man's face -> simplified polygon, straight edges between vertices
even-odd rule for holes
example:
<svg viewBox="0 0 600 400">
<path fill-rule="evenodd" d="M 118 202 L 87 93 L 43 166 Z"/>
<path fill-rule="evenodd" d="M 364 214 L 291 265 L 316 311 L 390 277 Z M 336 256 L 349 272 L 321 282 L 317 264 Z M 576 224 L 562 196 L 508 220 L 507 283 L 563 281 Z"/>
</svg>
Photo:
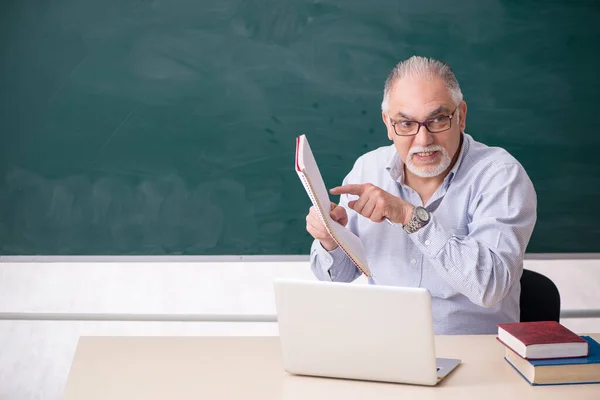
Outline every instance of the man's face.
<svg viewBox="0 0 600 400">
<path fill-rule="evenodd" d="M 466 104 L 463 100 L 460 105 L 454 104 L 449 90 L 440 78 L 429 79 L 406 77 L 397 81 L 390 91 L 388 99 L 388 115 L 382 115 L 387 128 L 389 139 L 393 141 L 397 151 L 409 171 L 418 176 L 425 177 L 434 177 L 448 171 L 459 148 L 461 133 L 465 129 L 466 113 Z M 417 121 L 422 122 L 439 117 L 450 116 L 452 113 L 451 128 L 443 132 L 431 133 L 422 125 L 416 135 L 403 137 L 396 134 L 392 123 L 401 123 L 405 121 Z M 458 110 L 452 115 L 457 106 Z"/>
</svg>

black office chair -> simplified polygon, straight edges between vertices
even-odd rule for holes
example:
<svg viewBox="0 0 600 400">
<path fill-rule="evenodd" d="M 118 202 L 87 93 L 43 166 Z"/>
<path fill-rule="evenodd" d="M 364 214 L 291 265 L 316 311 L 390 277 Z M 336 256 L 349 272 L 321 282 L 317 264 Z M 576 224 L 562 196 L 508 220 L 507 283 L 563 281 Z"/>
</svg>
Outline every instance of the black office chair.
<svg viewBox="0 0 600 400">
<path fill-rule="evenodd" d="M 555 284 L 547 277 L 539 273 L 528 270 L 524 270 L 521 278 L 520 311 L 520 322 L 545 321 L 555 321 L 559 322 L 560 314 L 560 306 L 561 304 L 559 291 Z"/>
</svg>

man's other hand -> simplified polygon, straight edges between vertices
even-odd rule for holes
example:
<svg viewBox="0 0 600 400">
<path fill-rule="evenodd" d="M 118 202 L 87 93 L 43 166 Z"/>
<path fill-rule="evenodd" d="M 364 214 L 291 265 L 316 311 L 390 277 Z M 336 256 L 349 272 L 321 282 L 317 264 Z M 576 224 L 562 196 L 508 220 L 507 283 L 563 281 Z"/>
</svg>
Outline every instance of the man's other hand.
<svg viewBox="0 0 600 400">
<path fill-rule="evenodd" d="M 329 251 L 333 250 L 338 247 L 337 243 L 332 239 L 321 220 L 315 207 L 312 205 L 306 218 L 306 228 L 308 232 L 314 239 L 319 240 L 323 248 Z M 345 208 L 332 202 L 330 205 L 330 217 L 345 227 L 348 222 L 348 217 Z"/>
</svg>

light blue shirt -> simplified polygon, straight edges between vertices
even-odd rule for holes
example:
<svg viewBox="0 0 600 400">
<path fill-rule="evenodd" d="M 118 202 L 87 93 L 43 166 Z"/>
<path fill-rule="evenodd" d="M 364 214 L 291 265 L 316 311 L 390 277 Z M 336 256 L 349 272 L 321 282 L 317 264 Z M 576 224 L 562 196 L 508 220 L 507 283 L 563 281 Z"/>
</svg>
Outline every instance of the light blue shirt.
<svg viewBox="0 0 600 400">
<path fill-rule="evenodd" d="M 348 228 L 361 238 L 374 279 L 368 281 L 372 284 L 428 288 L 432 297 L 434 328 L 435 334 L 486 334 L 497 333 L 497 324 L 519 321 L 520 278 L 522 274 L 524 254 L 536 221 L 537 200 L 533 185 L 521 164 L 505 150 L 476 142 L 469 134 L 463 134 L 463 141 L 457 162 L 427 204 L 423 205 L 420 196 L 411 188 L 404 184 L 404 168 L 394 146 L 381 147 L 360 157 L 342 184 L 370 183 L 414 205 L 424 206 L 432 215 L 429 224 L 412 234 L 407 234 L 400 224 L 375 223 L 348 208 L 346 204 L 357 196 L 341 195 L 340 203 L 348 213 Z M 327 252 L 317 240 L 313 242 L 310 258 L 312 271 L 319 280 L 350 282 L 360 276 L 360 272 L 340 248 Z M 390 303 L 389 312 L 394 313 L 394 305 Z"/>
</svg>

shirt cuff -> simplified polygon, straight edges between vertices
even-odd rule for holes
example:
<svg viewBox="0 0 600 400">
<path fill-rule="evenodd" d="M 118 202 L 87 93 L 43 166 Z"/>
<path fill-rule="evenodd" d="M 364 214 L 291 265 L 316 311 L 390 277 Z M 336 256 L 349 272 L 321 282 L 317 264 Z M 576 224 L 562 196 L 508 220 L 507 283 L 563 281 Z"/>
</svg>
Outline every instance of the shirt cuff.
<svg viewBox="0 0 600 400">
<path fill-rule="evenodd" d="M 414 233 L 408 235 L 416 246 L 425 254 L 432 258 L 436 258 L 440 252 L 452 238 L 452 236 L 448 231 L 438 224 L 432 213 L 429 223 Z"/>
<path fill-rule="evenodd" d="M 327 276 L 331 278 L 330 270 L 333 265 L 339 263 L 343 262 L 344 258 L 347 257 L 343 250 L 339 246 L 332 250 L 333 251 L 328 251 L 322 247 L 321 243 L 317 240 L 315 240 L 312 247 L 311 251 L 314 255 L 316 253 L 320 265 L 323 271 Z"/>
</svg>

